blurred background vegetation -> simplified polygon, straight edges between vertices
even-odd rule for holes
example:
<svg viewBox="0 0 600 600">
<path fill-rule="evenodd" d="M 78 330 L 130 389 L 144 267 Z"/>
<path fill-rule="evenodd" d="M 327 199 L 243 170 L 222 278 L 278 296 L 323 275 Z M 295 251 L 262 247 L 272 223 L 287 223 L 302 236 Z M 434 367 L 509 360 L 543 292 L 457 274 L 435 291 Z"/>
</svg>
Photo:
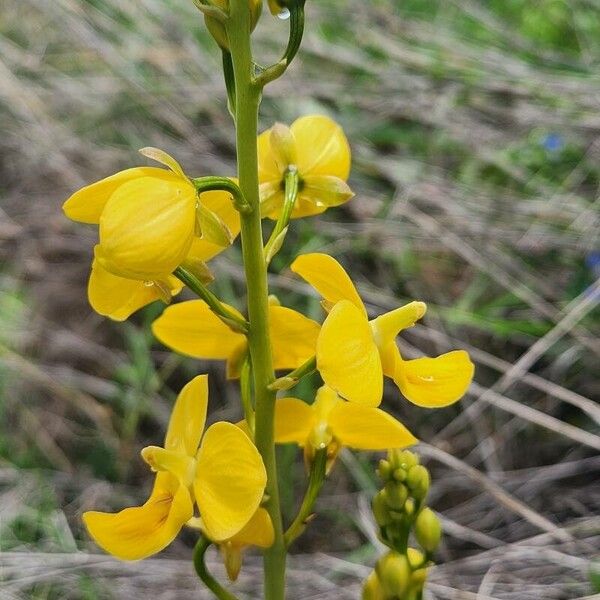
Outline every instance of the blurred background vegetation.
<svg viewBox="0 0 600 600">
<path fill-rule="evenodd" d="M 268 89 L 261 111 L 262 128 L 312 112 L 329 114 L 343 125 L 353 145 L 353 202 L 322 217 L 293 223 L 286 248 L 273 262 L 271 288 L 283 301 L 320 319 L 318 300 L 286 269 L 297 253 L 319 250 L 334 254 L 349 268 L 374 313 L 417 297 L 431 306 L 424 322 L 402 336 L 406 355 L 435 354 L 457 347 L 468 349 L 477 365 L 476 382 L 460 404 L 433 412 L 412 407 L 389 388 L 384 404 L 426 442 L 417 448 L 434 475 L 431 504 L 442 516 L 446 538 L 430 578 L 427 599 L 585 599 L 600 591 L 600 570 L 593 565 L 600 543 L 600 391 L 599 366 L 600 7 L 599 0 L 308 0 L 305 44 L 288 75 Z M 153 340 L 148 326 L 163 308 L 155 304 L 120 326 L 98 316 L 88 307 L 84 293 L 96 231 L 67 222 L 59 207 L 72 190 L 128 166 L 145 163 L 136 149 L 153 144 L 175 155 L 191 175 L 234 174 L 233 127 L 226 109 L 218 52 L 190 0 L 4 0 L 0 14 L 0 598 L 12 599 L 203 598 L 188 561 L 194 536 L 188 531 L 160 557 L 129 566 L 99 554 L 82 529 L 80 512 L 92 508 L 116 509 L 145 499 L 151 481 L 138 449 L 162 439 L 172 400 L 183 384 L 199 371 L 211 373 L 211 420 L 239 418 L 235 386 L 225 381 L 222 365 L 173 356 Z M 376 456 L 344 454 L 326 486 L 314 525 L 295 547 L 290 570 L 290 598 L 358 598 L 360 583 L 380 550 L 369 510 Z M 237 245 L 213 263 L 218 277 L 214 287 L 228 301 L 243 307 L 243 282 Z M 297 450 L 283 447 L 280 456 L 285 514 L 290 519 L 304 481 Z M 286 38 L 286 24 L 265 12 L 255 36 L 256 51 L 265 64 L 278 55 Z M 258 559 L 250 557 L 237 589 L 244 598 L 260 598 Z"/>
</svg>

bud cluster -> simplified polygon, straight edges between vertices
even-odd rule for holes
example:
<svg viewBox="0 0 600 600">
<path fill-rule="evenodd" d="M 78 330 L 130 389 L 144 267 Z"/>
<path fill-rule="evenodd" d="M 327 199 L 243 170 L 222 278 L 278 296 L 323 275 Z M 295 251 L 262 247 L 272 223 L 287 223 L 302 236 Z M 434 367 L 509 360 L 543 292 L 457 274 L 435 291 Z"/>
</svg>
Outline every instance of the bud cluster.
<svg viewBox="0 0 600 600">
<path fill-rule="evenodd" d="M 378 560 L 375 569 L 366 580 L 363 589 L 363 600 L 421 600 L 426 576 L 426 568 L 441 539 L 441 525 L 437 516 L 425 503 L 430 485 L 430 476 L 428 470 L 420 463 L 417 455 L 407 450 L 390 450 L 386 459 L 380 461 L 377 472 L 384 486 L 373 498 L 372 508 L 379 530 L 379 538 L 391 550 Z M 411 533 L 421 547 L 422 551 L 408 546 Z"/>
</svg>

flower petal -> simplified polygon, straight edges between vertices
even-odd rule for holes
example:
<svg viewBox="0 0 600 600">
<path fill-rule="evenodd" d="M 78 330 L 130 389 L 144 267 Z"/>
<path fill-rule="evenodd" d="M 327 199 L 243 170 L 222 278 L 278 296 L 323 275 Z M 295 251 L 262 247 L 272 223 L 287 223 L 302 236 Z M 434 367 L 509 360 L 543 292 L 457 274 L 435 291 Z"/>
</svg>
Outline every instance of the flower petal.
<svg viewBox="0 0 600 600">
<path fill-rule="evenodd" d="M 138 280 L 127 279 L 114 275 L 102 267 L 98 262 L 94 260 L 88 284 L 88 300 L 95 311 L 116 321 L 123 321 L 139 309 L 155 301 L 163 298 L 161 290 L 155 285 Z M 172 295 L 176 295 L 181 291 L 183 284 L 173 277 L 167 279 Z"/>
<path fill-rule="evenodd" d="M 121 185 L 116 189 L 105 206 L 100 219 L 100 252 L 97 259 L 104 261 L 103 266 L 115 274 L 137 279 L 152 280 L 171 274 L 187 255 L 194 237 L 196 192 L 192 184 L 167 171 L 163 171 L 169 176 L 136 178 Z"/>
<path fill-rule="evenodd" d="M 167 307 L 163 313 L 152 325 L 152 330 L 157 339 L 170 348 L 178 352 L 195 358 L 224 360 L 229 358 L 237 349 L 240 343 L 245 343 L 245 335 L 233 331 L 218 318 L 203 300 L 193 300 L 180 303 Z M 227 307 L 241 316 L 233 307 Z"/>
<path fill-rule="evenodd" d="M 405 397 L 416 405 L 427 408 L 437 408 L 447 406 L 459 400 L 464 394 L 470 385 L 474 372 L 474 367 L 467 352 L 459 350 L 450 352 L 434 358 L 425 357 L 412 360 L 403 360 L 398 353 L 395 371 L 394 380 Z"/>
<path fill-rule="evenodd" d="M 342 445 L 360 450 L 382 450 L 407 447 L 415 444 L 417 440 L 404 425 L 382 410 L 348 402 L 341 402 L 336 405 L 329 415 L 328 421 L 334 435 Z"/>
<path fill-rule="evenodd" d="M 311 406 L 300 400 L 295 398 L 281 398 L 276 400 L 275 407 L 274 435 L 276 443 L 296 443 L 300 446 L 304 446 L 306 442 L 314 423 L 314 412 Z"/>
<path fill-rule="evenodd" d="M 350 278 L 339 262 L 329 255 L 321 253 L 311 253 L 298 256 L 290 267 L 292 271 L 304 279 L 326 300 L 333 304 L 346 299 L 352 303 L 366 316 L 366 310 L 354 285 Z"/>
<path fill-rule="evenodd" d="M 303 184 L 300 197 L 306 200 L 309 200 L 317 205 L 325 208 L 338 206 L 346 202 L 352 198 L 354 194 L 346 182 L 338 177 L 327 175 L 312 175 L 304 178 Z"/>
<path fill-rule="evenodd" d="M 193 515 L 193 505 L 188 490 L 178 485 L 174 478 L 169 473 L 159 473 L 156 478 L 154 488 L 150 497 L 144 505 L 125 509 L 118 513 L 86 512 L 83 516 L 83 521 L 91 536 L 99 546 L 112 555 L 124 560 L 136 560 L 145 558 L 162 550 L 175 538 L 183 526 Z"/>
<path fill-rule="evenodd" d="M 168 172 L 163 169 L 152 167 L 135 167 L 117 173 L 82 188 L 69 197 L 63 205 L 63 210 L 68 218 L 80 222 L 94 224 L 98 224 L 104 207 L 115 190 L 124 183 L 142 177 L 159 177 Z"/>
<path fill-rule="evenodd" d="M 367 318 L 351 301 L 343 300 L 335 305 L 323 324 L 317 343 L 317 367 L 325 383 L 348 400 L 368 406 L 379 406 L 383 393 L 383 375 L 380 357 Z"/>
<path fill-rule="evenodd" d="M 274 543 L 274 530 L 272 522 L 268 512 L 263 508 L 259 508 L 244 528 L 232 537 L 230 541 L 232 545 L 240 547 L 247 546 L 257 546 L 263 548 L 268 548 Z"/>
<path fill-rule="evenodd" d="M 179 394 L 174 405 L 167 430 L 164 446 L 166 450 L 184 452 L 189 456 L 195 456 L 205 425 L 208 401 L 208 375 L 199 375 L 186 384 Z"/>
<path fill-rule="evenodd" d="M 278 166 L 272 151 L 270 139 L 271 133 L 271 129 L 269 129 L 259 135 L 257 140 L 258 148 L 258 170 L 259 180 L 260 184 L 271 181 L 283 181 L 283 175 Z"/>
<path fill-rule="evenodd" d="M 219 217 L 234 238 L 240 233 L 240 220 L 239 213 L 235 208 L 231 195 L 223 190 L 203 192 L 200 196 L 199 201 Z M 208 241 L 195 237 L 187 257 L 207 262 L 226 248 Z"/>
<path fill-rule="evenodd" d="M 267 479 L 266 471 L 258 450 L 244 432 L 231 423 L 217 422 L 207 430 L 197 455 L 197 470 L 193 488 L 195 496 L 205 528 L 210 538 L 216 541 L 220 541 L 230 538 L 240 531 L 249 521 L 259 506 L 263 495 Z"/>
<path fill-rule="evenodd" d="M 283 369 L 294 369 L 301 365 L 315 355 L 320 326 L 318 323 L 296 311 L 285 307 L 269 305 L 269 319 L 274 367 L 276 370 Z"/>
<path fill-rule="evenodd" d="M 350 169 L 350 148 L 346 137 L 341 127 L 328 117 L 321 115 L 312 115 L 299 118 L 290 127 L 296 141 L 297 165 L 301 177 L 312 175 L 331 175 L 347 181 Z"/>
<path fill-rule="evenodd" d="M 396 309 L 383 314 L 371 321 L 370 324 L 377 344 L 380 349 L 386 348 L 389 344 L 393 342 L 400 331 L 415 325 L 416 321 L 422 318 L 426 311 L 426 305 L 422 302 L 415 301 Z"/>
</svg>

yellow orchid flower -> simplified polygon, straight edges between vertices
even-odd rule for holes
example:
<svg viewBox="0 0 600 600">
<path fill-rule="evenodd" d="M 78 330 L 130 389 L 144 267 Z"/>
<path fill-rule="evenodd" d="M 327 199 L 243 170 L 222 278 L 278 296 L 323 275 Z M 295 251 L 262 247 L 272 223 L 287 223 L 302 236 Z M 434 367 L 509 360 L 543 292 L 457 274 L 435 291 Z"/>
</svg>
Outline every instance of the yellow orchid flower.
<svg viewBox="0 0 600 600">
<path fill-rule="evenodd" d="M 350 169 L 350 148 L 342 128 L 328 117 L 320 115 L 300 117 L 289 127 L 279 124 L 259 135 L 258 142 L 259 178 L 262 215 L 274 219 L 278 217 L 284 203 L 284 181 L 286 172 L 291 169 L 296 170 L 299 177 L 299 191 L 291 217 L 296 218 L 320 214 L 330 207 L 339 205 L 349 200 L 354 195 L 346 183 Z"/>
<path fill-rule="evenodd" d="M 405 397 L 418 406 L 432 408 L 447 406 L 458 400 L 465 392 L 473 377 L 474 367 L 466 351 L 453 351 L 434 358 L 403 359 L 395 342 L 398 333 L 411 326 L 426 313 L 426 305 L 421 302 L 412 302 L 369 321 L 366 309 L 353 283 L 341 265 L 333 258 L 325 254 L 314 253 L 299 256 L 291 266 L 292 270 L 314 287 L 324 299 L 324 306 L 330 312 L 322 326 L 317 343 L 317 367 L 324 381 L 346 399 L 369 406 L 379 406 L 383 393 L 383 375 L 391 377 Z"/>
<path fill-rule="evenodd" d="M 401 423 L 385 412 L 377 408 L 345 401 L 332 389 L 326 385 L 318 390 L 314 403 L 310 405 L 296 398 L 281 398 L 276 401 L 275 414 L 275 442 L 280 443 L 295 443 L 305 449 L 305 454 L 309 459 L 314 450 L 328 448 L 328 462 L 332 463 L 337 453 L 344 446 L 359 450 L 384 450 L 392 448 L 404 448 L 414 444 L 418 441 Z"/>
<path fill-rule="evenodd" d="M 88 300 L 95 311 L 114 320 L 122 321 L 144 306 L 158 299 L 168 303 L 170 297 L 179 293 L 184 286 L 170 272 L 156 273 L 145 279 L 125 277 L 105 268 L 106 261 L 94 259 L 88 284 Z M 86 187 L 73 194 L 65 203 L 63 208 L 67 216 L 74 220 L 86 223 L 99 224 L 105 207 L 112 195 L 121 185 L 134 180 L 149 181 L 166 176 L 170 182 L 175 174 L 160 168 L 140 167 L 123 171 Z M 218 217 L 234 237 L 238 235 L 240 228 L 239 213 L 235 208 L 228 193 L 223 191 L 208 191 L 200 195 L 201 203 Z M 223 251 L 225 247 L 208 240 L 194 236 L 186 255 L 181 262 L 190 264 L 195 270 L 201 269 L 204 263 Z M 103 257 L 103 250 L 98 248 L 99 254 Z"/>
<path fill-rule="evenodd" d="M 215 315 L 203 300 L 193 300 L 180 303 L 167 307 L 163 313 L 152 325 L 152 330 L 157 339 L 170 348 L 180 353 L 194 358 L 223 360 L 227 361 L 227 378 L 238 378 L 241 365 L 248 352 L 247 337 L 243 334 L 232 330 Z M 294 369 L 314 356 L 320 327 L 318 323 L 291 309 L 275 305 L 269 305 L 269 322 L 274 366 L 275 370 Z M 236 309 L 223 303 L 225 307 L 237 315 L 242 316 Z"/>
<path fill-rule="evenodd" d="M 173 409 L 163 447 L 146 447 L 141 455 L 157 473 L 152 493 L 144 505 L 125 509 L 118 513 L 84 512 L 83 519 L 90 534 L 99 546 L 109 553 L 124 560 L 135 560 L 145 558 L 165 548 L 193 516 L 193 505 L 197 504 L 204 527 L 211 539 L 220 541 L 232 538 L 246 526 L 258 508 L 262 498 L 266 481 L 266 472 L 259 453 L 247 435 L 232 423 L 218 422 L 209 427 L 203 435 L 208 401 L 208 379 L 205 374 L 195 378 L 181 390 Z"/>
</svg>

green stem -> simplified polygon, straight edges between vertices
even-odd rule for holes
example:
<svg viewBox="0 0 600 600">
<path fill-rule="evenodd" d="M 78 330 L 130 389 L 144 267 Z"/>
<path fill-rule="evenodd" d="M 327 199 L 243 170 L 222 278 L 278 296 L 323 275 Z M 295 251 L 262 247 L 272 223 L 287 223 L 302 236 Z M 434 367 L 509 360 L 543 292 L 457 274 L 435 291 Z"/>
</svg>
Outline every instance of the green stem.
<svg viewBox="0 0 600 600">
<path fill-rule="evenodd" d="M 324 482 L 326 473 L 327 453 L 327 448 L 317 450 L 311 466 L 308 487 L 297 515 L 285 534 L 284 538 L 287 547 L 298 537 L 302 534 L 306 527 L 308 520 L 312 513 L 314 504 L 318 496 Z"/>
<path fill-rule="evenodd" d="M 264 249 L 265 260 L 268 264 L 273 257 L 278 251 L 282 245 L 298 194 L 299 184 L 299 178 L 296 166 L 290 166 L 285 175 L 285 190 L 284 203 L 276 224 Z"/>
<path fill-rule="evenodd" d="M 249 326 L 248 338 L 254 381 L 255 403 L 255 443 L 263 459 L 268 478 L 266 489 L 268 500 L 265 506 L 272 520 L 275 534 L 273 545 L 264 551 L 264 600 L 283 600 L 285 596 L 285 575 L 286 553 L 280 507 L 274 441 L 274 421 L 275 393 L 267 388 L 274 379 L 268 319 L 268 289 L 266 264 L 263 257 L 263 243 L 259 199 L 257 145 L 258 109 L 261 91 L 252 82 L 253 63 L 250 42 L 251 23 L 247 0 L 230 0 L 230 16 L 227 27 L 235 78 L 236 96 L 236 137 L 239 185 L 253 212 L 241 215 L 241 230 L 242 250 L 246 277 Z"/>
<path fill-rule="evenodd" d="M 204 558 L 207 550 L 212 543 L 201 535 L 194 549 L 193 556 L 193 561 L 194 567 L 198 575 L 205 585 L 220 600 L 239 600 L 236 596 L 223 587 L 209 572 L 206 566 Z"/>
<path fill-rule="evenodd" d="M 209 176 L 192 179 L 192 181 L 198 193 L 217 190 L 227 191 L 232 194 L 234 205 L 240 213 L 244 212 L 248 213 L 252 210 L 238 185 L 233 181 L 227 177 Z"/>
<path fill-rule="evenodd" d="M 235 331 L 243 333 L 247 333 L 249 328 L 248 322 L 244 319 L 230 310 L 228 307 L 224 306 L 216 296 L 196 277 L 192 273 L 180 266 L 172 273 L 189 288 L 201 298 L 222 321 Z"/>
<path fill-rule="evenodd" d="M 316 357 L 312 357 L 297 368 L 286 375 L 275 380 L 269 387 L 272 390 L 280 391 L 287 390 L 293 387 L 298 383 L 300 379 L 307 375 L 312 374 L 316 369 Z"/>
</svg>

